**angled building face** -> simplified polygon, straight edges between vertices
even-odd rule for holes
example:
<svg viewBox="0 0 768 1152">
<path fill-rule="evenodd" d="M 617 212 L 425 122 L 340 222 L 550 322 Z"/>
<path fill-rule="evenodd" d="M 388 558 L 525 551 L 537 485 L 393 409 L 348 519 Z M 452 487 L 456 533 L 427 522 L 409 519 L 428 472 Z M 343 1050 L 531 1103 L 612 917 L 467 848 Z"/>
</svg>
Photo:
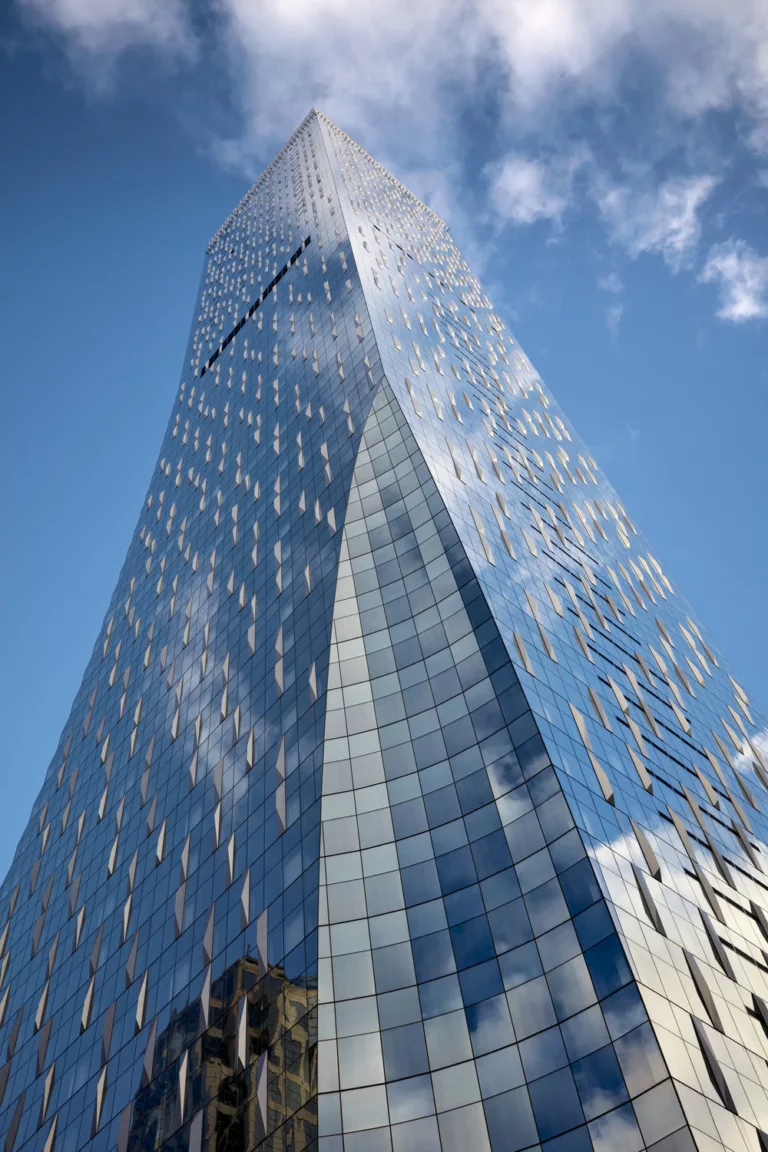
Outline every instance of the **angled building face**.
<svg viewBox="0 0 768 1152">
<path fill-rule="evenodd" d="M 211 242 L 174 410 L 126 561 L 64 732 L 0 896 L 0 1132 L 5 1152 L 77 1152 L 81 1149 L 306 1152 L 640 1152 L 766 1152 L 768 1138 L 768 903 L 765 726 L 454 247 L 444 223 L 321 114 L 313 110 Z"/>
</svg>

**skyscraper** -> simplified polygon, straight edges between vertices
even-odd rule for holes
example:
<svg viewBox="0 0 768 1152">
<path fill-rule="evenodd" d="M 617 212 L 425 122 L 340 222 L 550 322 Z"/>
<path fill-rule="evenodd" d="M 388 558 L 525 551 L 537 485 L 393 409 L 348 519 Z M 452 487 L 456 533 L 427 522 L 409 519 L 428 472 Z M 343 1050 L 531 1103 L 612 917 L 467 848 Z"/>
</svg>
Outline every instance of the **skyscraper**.
<svg viewBox="0 0 768 1152">
<path fill-rule="evenodd" d="M 210 243 L 180 386 L 137 527 L 89 664 L 0 897 L 0 1125 L 5 1152 L 180 1150 L 292 1152 L 640 1152 L 768 1152 L 768 905 L 765 731 L 762 722 L 454 247 L 444 223 L 323 115 L 313 110 Z"/>
</svg>

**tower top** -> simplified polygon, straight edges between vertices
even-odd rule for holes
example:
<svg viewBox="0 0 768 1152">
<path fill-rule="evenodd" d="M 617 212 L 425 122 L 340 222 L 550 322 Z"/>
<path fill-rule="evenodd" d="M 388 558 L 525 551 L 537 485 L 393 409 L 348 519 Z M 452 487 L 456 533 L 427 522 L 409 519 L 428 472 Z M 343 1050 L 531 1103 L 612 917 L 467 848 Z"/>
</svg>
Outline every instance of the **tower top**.
<svg viewBox="0 0 768 1152">
<path fill-rule="evenodd" d="M 447 229 L 447 224 L 443 219 L 377 161 L 319 108 L 313 105 L 253 184 L 211 238 L 206 249 L 208 254 L 212 253 L 221 236 L 225 233 L 236 216 L 258 193 L 299 136 L 312 121 L 320 121 L 332 132 L 341 138 L 381 172 L 386 172 L 388 179 L 397 185 L 401 192 L 431 215 L 440 226 Z"/>
</svg>

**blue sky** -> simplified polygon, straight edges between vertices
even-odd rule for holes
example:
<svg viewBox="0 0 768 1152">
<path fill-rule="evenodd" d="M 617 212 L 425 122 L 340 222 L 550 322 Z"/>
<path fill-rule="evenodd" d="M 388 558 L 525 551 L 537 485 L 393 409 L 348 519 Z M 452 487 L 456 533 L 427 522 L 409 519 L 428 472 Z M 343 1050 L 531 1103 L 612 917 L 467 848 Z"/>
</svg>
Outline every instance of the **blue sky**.
<svg viewBox="0 0 768 1152">
<path fill-rule="evenodd" d="M 312 104 L 317 104 L 442 213 L 504 316 L 566 410 L 752 697 L 768 703 L 766 496 L 768 492 L 768 7 L 758 0 L 475 0 L 471 2 L 330 0 L 261 3 L 243 0 L 14 0 L 0 24 L 0 129 L 4 174 L 0 187 L 4 366 L 2 474 L 5 530 L 2 597 L 0 872 L 4 872 L 58 739 L 113 587 L 148 481 L 176 387 L 206 241 Z"/>
</svg>

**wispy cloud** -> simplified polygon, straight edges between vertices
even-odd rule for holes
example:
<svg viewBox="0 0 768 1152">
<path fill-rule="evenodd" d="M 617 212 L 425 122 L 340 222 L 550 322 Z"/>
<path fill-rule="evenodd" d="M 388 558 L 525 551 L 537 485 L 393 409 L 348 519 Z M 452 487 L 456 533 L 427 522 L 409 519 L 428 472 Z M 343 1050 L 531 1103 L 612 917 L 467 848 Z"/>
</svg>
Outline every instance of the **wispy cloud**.
<svg viewBox="0 0 768 1152">
<path fill-rule="evenodd" d="M 491 180 L 490 189 L 492 206 L 499 217 L 519 225 L 528 225 L 539 219 L 560 220 L 571 199 L 575 175 L 586 159 L 582 153 L 575 153 L 567 157 L 559 156 L 547 160 L 530 158 L 514 153 L 506 156 L 504 160 L 490 169 Z"/>
<path fill-rule="evenodd" d="M 598 212 L 612 241 L 633 256 L 655 252 L 674 272 L 691 264 L 700 241 L 702 209 L 715 188 L 720 135 L 710 133 L 712 162 L 699 160 L 689 142 L 711 113 L 730 113 L 733 143 L 768 158 L 768 5 L 762 0 L 469 0 L 171 0 L 14 0 L 17 11 L 61 40 L 79 69 L 99 83 L 123 52 L 148 47 L 175 63 L 204 58 L 216 75 L 211 104 L 220 103 L 208 122 L 196 115 L 195 130 L 221 163 L 253 176 L 313 103 L 318 105 L 400 173 L 421 172 L 430 197 L 445 212 L 456 207 L 451 188 L 465 188 L 475 180 L 475 141 L 467 139 L 467 117 L 488 115 L 493 154 L 480 157 L 481 168 L 492 160 L 489 187 L 493 210 L 502 219 L 519 226 L 546 219 L 560 226 L 574 205 Z M 627 131 L 619 112 L 642 86 L 653 108 Z M 605 153 L 617 160 L 610 174 L 591 158 L 588 124 L 598 125 Z M 739 267 L 750 283 L 761 267 L 741 256 Z M 759 286 L 750 310 L 742 293 L 743 316 L 761 314 Z M 708 262 L 709 276 L 732 276 L 732 260 L 724 275 Z M 223 107 L 232 130 L 221 131 Z M 740 306 L 724 304 L 730 319 Z"/>
<path fill-rule="evenodd" d="M 314 101 L 355 129 L 363 128 L 377 143 L 404 110 L 431 131 L 448 123 L 456 84 L 477 87 L 491 63 L 506 127 L 549 123 L 589 103 L 612 107 L 630 70 L 643 63 L 651 69 L 667 112 L 688 120 L 714 110 L 737 110 L 744 119 L 752 146 L 768 152 L 768 7 L 759 0 L 538 0 L 422 0 L 417 4 L 404 0 L 265 0 L 57 0 L 15 0 L 20 8 L 79 46 L 113 54 L 140 42 L 172 51 L 190 43 L 192 24 L 204 25 L 207 44 L 214 44 L 221 68 L 227 60 L 228 78 L 244 121 L 243 145 L 247 151 L 255 139 L 283 135 L 287 121 L 298 119 Z"/>
<path fill-rule="evenodd" d="M 617 339 L 620 324 L 625 310 L 624 303 L 617 303 L 610 306 L 606 309 L 606 324 L 613 339 Z"/>
<path fill-rule="evenodd" d="M 241 116 L 229 145 L 231 156 L 250 156 L 264 140 L 277 143 L 285 137 L 286 123 L 297 122 L 315 103 L 352 133 L 360 135 L 381 153 L 396 147 L 402 157 L 407 150 L 422 157 L 425 168 L 441 155 L 440 141 L 432 135 L 448 128 L 449 87 L 463 90 L 474 83 L 476 63 L 483 53 L 487 35 L 471 5 L 428 0 L 415 4 L 407 0 L 301 0 L 215 0 L 219 45 L 234 85 Z M 452 153 L 451 137 L 442 136 L 443 157 Z"/>
<path fill-rule="evenodd" d="M 700 276 L 701 282 L 718 284 L 720 296 L 720 305 L 717 314 L 720 318 L 738 323 L 748 320 L 768 317 L 768 257 L 762 257 L 745 241 L 733 238 L 712 247 Z"/>
<path fill-rule="evenodd" d="M 619 186 L 604 184 L 596 190 L 596 202 L 613 241 L 626 249 L 634 259 L 642 253 L 653 252 L 660 254 L 673 271 L 678 271 L 692 260 L 701 234 L 699 210 L 710 195 L 718 181 L 707 174 L 694 177 L 669 179 L 652 190 L 640 190 L 628 185 Z"/>
<path fill-rule="evenodd" d="M 597 286 L 601 291 L 609 293 L 614 298 L 614 302 L 605 309 L 605 323 L 614 342 L 618 337 L 620 325 L 625 312 L 625 303 L 617 298 L 623 293 L 624 287 L 622 280 L 614 270 L 598 279 Z"/>
<path fill-rule="evenodd" d="M 597 282 L 599 288 L 604 291 L 617 295 L 623 291 L 623 283 L 616 271 L 612 271 L 604 276 L 599 278 Z"/>
<path fill-rule="evenodd" d="M 90 79 L 101 86 L 113 63 L 120 55 L 131 48 L 150 46 L 167 55 L 188 57 L 193 54 L 195 40 L 185 0 L 18 0 L 19 7 L 30 21 L 61 35 L 78 66 L 87 72 Z"/>
</svg>

